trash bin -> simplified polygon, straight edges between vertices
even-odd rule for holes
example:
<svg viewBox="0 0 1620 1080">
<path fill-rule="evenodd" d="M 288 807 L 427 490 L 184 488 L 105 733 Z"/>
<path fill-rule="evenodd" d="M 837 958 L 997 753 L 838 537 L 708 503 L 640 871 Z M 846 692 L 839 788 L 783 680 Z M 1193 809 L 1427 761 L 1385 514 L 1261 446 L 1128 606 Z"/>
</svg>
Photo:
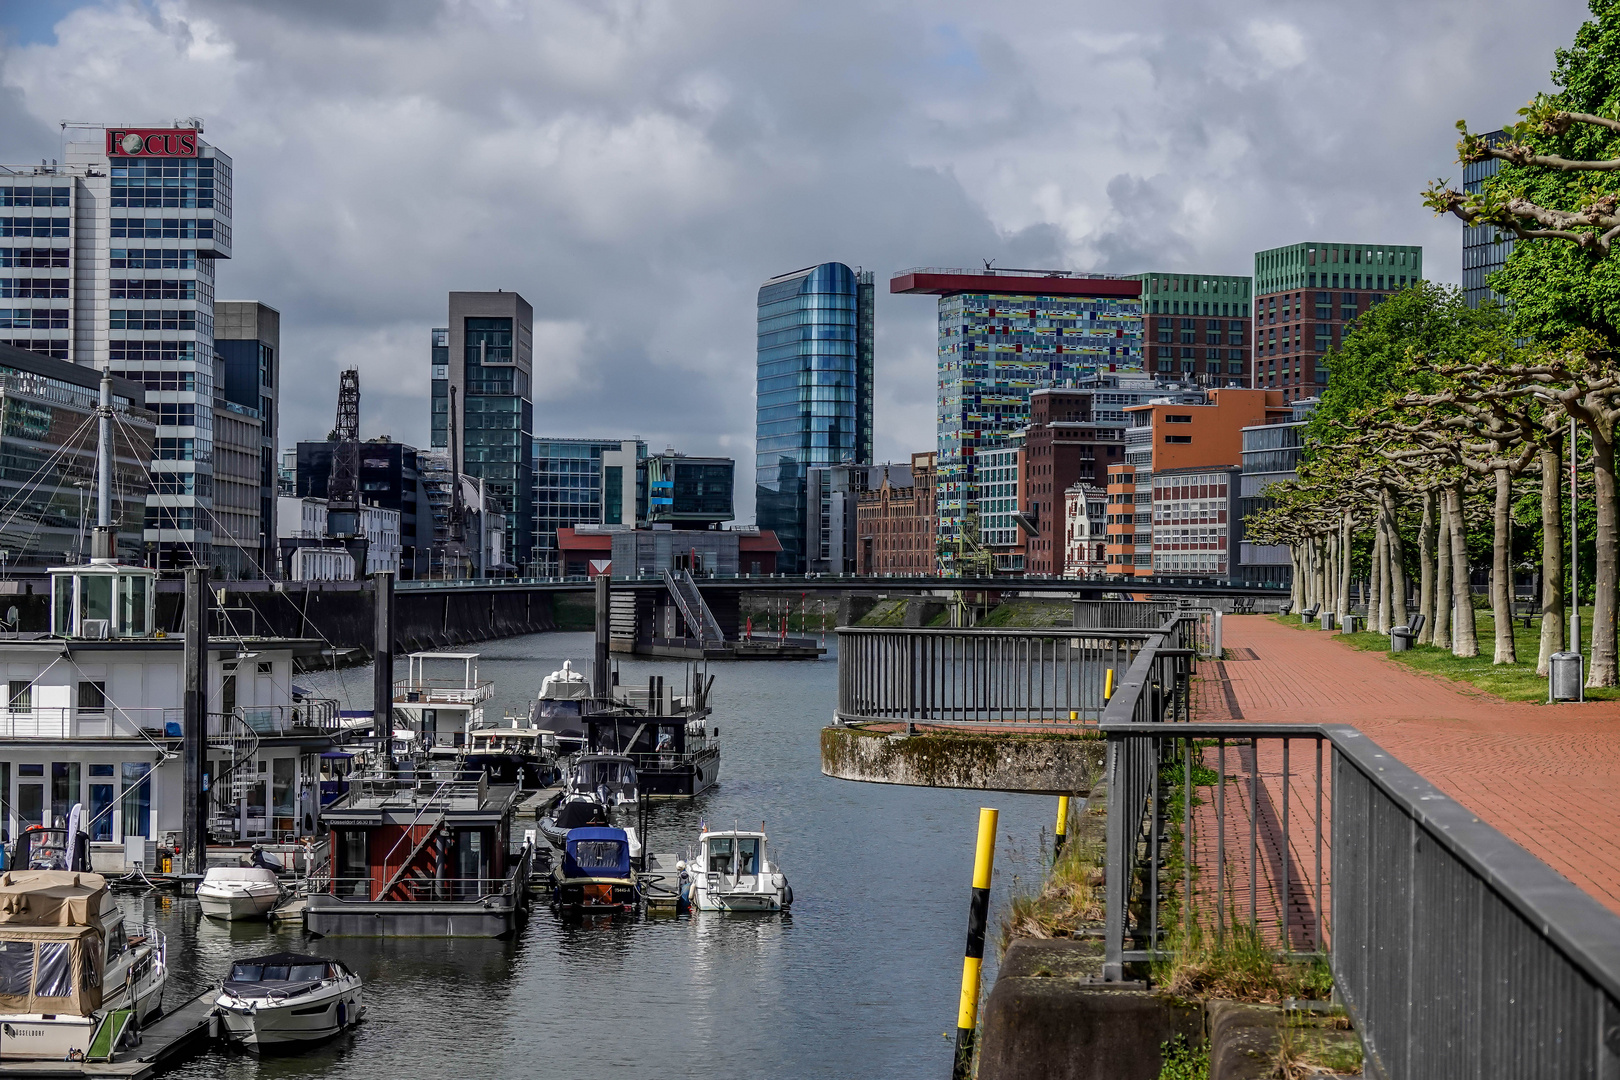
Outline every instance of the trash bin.
<svg viewBox="0 0 1620 1080">
<path fill-rule="evenodd" d="M 1341 621 L 1341 628 L 1340 632 L 1344 634 L 1351 634 L 1357 632 L 1357 616 L 1351 615 L 1346 615 Z"/>
<path fill-rule="evenodd" d="M 1584 701 L 1584 675 L 1582 654 L 1575 652 L 1555 652 L 1549 657 L 1549 701 Z"/>
<path fill-rule="evenodd" d="M 1331 631 L 1334 627 L 1335 612 L 1325 611 L 1320 616 L 1319 626 L 1322 631 Z"/>
<path fill-rule="evenodd" d="M 1408 651 L 1411 647 L 1412 637 L 1408 626 L 1402 625 L 1393 628 L 1390 632 L 1390 652 Z"/>
</svg>

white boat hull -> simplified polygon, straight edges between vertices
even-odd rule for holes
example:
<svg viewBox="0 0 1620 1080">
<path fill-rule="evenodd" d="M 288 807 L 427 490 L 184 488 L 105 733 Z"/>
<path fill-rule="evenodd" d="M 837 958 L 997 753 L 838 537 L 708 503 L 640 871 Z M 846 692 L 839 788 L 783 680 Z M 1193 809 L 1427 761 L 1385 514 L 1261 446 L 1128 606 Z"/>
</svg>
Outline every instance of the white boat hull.
<svg viewBox="0 0 1620 1080">
<path fill-rule="evenodd" d="M 219 1000 L 222 1030 L 228 1040 L 256 1050 L 302 1043 L 309 1043 L 331 1038 L 357 1023 L 364 1015 L 359 980 L 346 980 L 345 984 L 294 997 L 272 1004 L 262 1002 L 240 1003 L 223 994 Z"/>
<path fill-rule="evenodd" d="M 199 885 L 195 894 L 204 915 L 217 920 L 234 921 L 262 918 L 277 905 L 281 897 L 280 889 L 230 889 Z"/>
<path fill-rule="evenodd" d="M 693 904 L 698 910 L 742 912 L 777 912 L 783 910 L 779 894 L 722 894 L 718 895 L 701 891 Z"/>
</svg>

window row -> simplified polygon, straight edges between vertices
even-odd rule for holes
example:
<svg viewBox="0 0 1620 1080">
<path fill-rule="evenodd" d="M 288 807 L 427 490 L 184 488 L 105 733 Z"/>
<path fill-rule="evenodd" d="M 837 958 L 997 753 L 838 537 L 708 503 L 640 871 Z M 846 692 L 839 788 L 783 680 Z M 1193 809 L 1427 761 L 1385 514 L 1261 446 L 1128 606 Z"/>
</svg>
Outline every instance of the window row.
<svg viewBox="0 0 1620 1080">
<path fill-rule="evenodd" d="M 159 342 L 112 340 L 109 344 L 109 359 L 113 362 L 195 362 L 195 342 Z"/>
<path fill-rule="evenodd" d="M 69 314 L 68 310 L 36 309 L 8 309 L 0 308 L 0 329 L 68 329 Z"/>
<path fill-rule="evenodd" d="M 112 309 L 109 313 L 109 330 L 195 330 L 197 325 L 197 313 L 193 310 L 157 309 L 151 310 L 129 309 Z"/>
<path fill-rule="evenodd" d="M 196 250 L 124 249 L 113 248 L 110 257 L 110 268 L 115 269 L 196 269 Z"/>
<path fill-rule="evenodd" d="M 54 298 L 67 299 L 69 283 L 66 279 L 38 278 L 0 278 L 0 298 L 6 299 L 19 298 L 50 299 Z"/>
<path fill-rule="evenodd" d="M 143 385 L 147 391 L 183 391 L 190 392 L 195 390 L 195 373 L 191 371 L 113 369 L 113 374 Z"/>
<path fill-rule="evenodd" d="M 115 218 L 111 219 L 111 238 L 160 239 L 184 239 L 211 238 L 215 236 L 216 224 L 212 219 L 144 218 Z M 218 228 L 223 231 L 227 228 L 220 222 Z"/>
<path fill-rule="evenodd" d="M 150 279 L 128 279 L 116 278 L 110 280 L 110 298 L 129 300 L 197 300 L 197 283 L 194 279 L 178 280 Z"/>
<path fill-rule="evenodd" d="M 65 238 L 69 236 L 69 219 L 65 217 L 58 218 L 44 217 L 0 217 L 0 236 L 9 237 Z"/>
<path fill-rule="evenodd" d="M 0 247 L 0 268 L 66 268 L 69 264 L 69 251 L 65 248 L 10 248 Z"/>
<path fill-rule="evenodd" d="M 70 188 L 65 186 L 24 186 L 22 187 L 0 187 L 0 207 L 69 207 Z"/>
</svg>

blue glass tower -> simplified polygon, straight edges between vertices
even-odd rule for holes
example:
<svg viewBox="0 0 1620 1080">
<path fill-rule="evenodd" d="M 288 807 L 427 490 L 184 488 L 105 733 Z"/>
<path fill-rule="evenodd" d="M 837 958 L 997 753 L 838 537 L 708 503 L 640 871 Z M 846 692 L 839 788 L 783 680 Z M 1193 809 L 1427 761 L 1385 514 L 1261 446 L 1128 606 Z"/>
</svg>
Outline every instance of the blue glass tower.
<svg viewBox="0 0 1620 1080">
<path fill-rule="evenodd" d="M 802 573 L 806 565 L 806 471 L 809 467 L 872 462 L 873 313 L 874 286 L 871 272 L 858 272 L 841 263 L 826 263 L 770 279 L 758 291 L 758 318 L 756 457 L 756 518 L 761 528 L 774 530 L 783 547 L 778 566 L 786 572 Z"/>
</svg>

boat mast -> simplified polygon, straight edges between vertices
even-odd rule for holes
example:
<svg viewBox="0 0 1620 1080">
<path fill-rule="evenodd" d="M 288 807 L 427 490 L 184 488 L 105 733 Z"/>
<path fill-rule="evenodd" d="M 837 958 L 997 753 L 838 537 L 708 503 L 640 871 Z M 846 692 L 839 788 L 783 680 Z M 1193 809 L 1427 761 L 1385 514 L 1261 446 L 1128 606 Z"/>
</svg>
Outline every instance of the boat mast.
<svg viewBox="0 0 1620 1080">
<path fill-rule="evenodd" d="M 113 559 L 115 548 L 111 509 L 111 485 L 112 463 L 111 435 L 112 413 L 112 389 L 110 369 L 104 368 L 101 374 L 99 403 L 97 408 L 98 424 L 98 440 L 96 466 L 97 476 L 97 519 L 92 541 L 92 559 Z"/>
</svg>

